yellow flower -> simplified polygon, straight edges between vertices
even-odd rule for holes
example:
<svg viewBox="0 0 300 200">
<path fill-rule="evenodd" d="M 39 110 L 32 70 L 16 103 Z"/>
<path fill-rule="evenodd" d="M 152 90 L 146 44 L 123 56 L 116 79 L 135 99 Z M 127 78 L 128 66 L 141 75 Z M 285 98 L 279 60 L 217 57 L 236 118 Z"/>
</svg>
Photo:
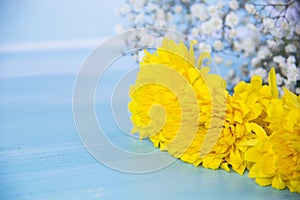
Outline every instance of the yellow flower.
<svg viewBox="0 0 300 200">
<path fill-rule="evenodd" d="M 267 107 L 265 107 L 266 113 L 265 121 L 267 122 L 268 127 L 264 127 L 264 131 L 257 135 L 257 139 L 253 141 L 253 145 L 245 154 L 245 159 L 248 163 L 249 177 L 254 178 L 259 185 L 263 186 L 270 185 L 277 189 L 283 189 L 287 186 L 291 192 L 296 192 L 300 193 L 300 96 L 297 96 L 284 88 L 285 95 L 280 99 L 275 98 L 270 101 Z"/>
<path fill-rule="evenodd" d="M 270 85 L 262 85 L 262 78 L 258 76 L 253 76 L 250 83 L 240 82 L 234 89 L 234 93 L 227 105 L 226 118 L 223 132 L 224 140 L 221 136 L 220 140 L 227 142 L 227 145 L 223 146 L 225 153 L 225 148 L 227 153 L 224 158 L 227 170 L 228 170 L 227 164 L 232 165 L 232 169 L 241 174 L 245 171 L 247 163 L 245 162 L 244 157 L 245 152 L 249 149 L 249 144 L 251 144 L 256 137 L 267 129 L 268 123 L 266 120 L 267 115 L 265 111 L 273 98 L 277 98 L 278 94 L 276 84 L 274 68 L 271 70 L 269 77 Z"/>
<path fill-rule="evenodd" d="M 132 132 L 138 132 L 141 138 L 149 137 L 155 147 L 159 147 L 162 150 L 167 150 L 170 154 L 187 162 L 199 165 L 204 158 L 207 167 L 214 168 L 219 168 L 220 164 L 219 159 L 219 155 L 212 159 L 207 155 L 217 140 L 222 128 L 225 112 L 225 97 L 227 94 L 225 88 L 225 82 L 221 77 L 214 74 L 209 74 L 209 68 L 201 65 L 203 65 L 203 59 L 208 58 L 209 54 L 205 53 L 200 55 L 197 64 L 194 56 L 193 47 L 194 42 L 191 42 L 189 52 L 186 46 L 182 43 L 177 44 L 170 40 L 165 39 L 162 46 L 153 55 L 145 50 L 145 56 L 140 64 L 140 70 L 137 76 L 136 83 L 131 87 L 130 92 L 131 100 L 129 104 L 129 109 L 132 115 L 131 119 L 133 123 L 133 127 Z"/>
</svg>

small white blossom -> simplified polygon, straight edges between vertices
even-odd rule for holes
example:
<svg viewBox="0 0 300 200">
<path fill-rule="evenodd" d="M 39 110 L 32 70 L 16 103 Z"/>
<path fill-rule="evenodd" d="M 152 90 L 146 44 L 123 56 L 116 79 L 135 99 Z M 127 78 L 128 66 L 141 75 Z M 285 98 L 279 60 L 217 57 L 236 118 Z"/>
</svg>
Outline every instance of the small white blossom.
<svg viewBox="0 0 300 200">
<path fill-rule="evenodd" d="M 219 11 L 218 7 L 214 5 L 210 5 L 208 8 L 208 13 L 212 16 L 218 16 L 219 15 Z"/>
<path fill-rule="evenodd" d="M 263 24 L 265 28 L 269 30 L 274 29 L 275 23 L 276 22 L 272 19 L 270 18 L 266 18 L 263 20 Z"/>
<path fill-rule="evenodd" d="M 288 53 L 293 53 L 297 51 L 297 48 L 294 46 L 296 45 L 290 44 L 285 47 L 285 51 Z"/>
<path fill-rule="evenodd" d="M 192 27 L 191 33 L 193 37 L 195 37 L 199 36 L 199 30 L 198 29 L 194 27 L 193 29 Z"/>
<path fill-rule="evenodd" d="M 214 32 L 214 27 L 212 26 L 210 21 L 207 21 L 201 24 L 201 32 L 205 34 L 210 35 Z"/>
<path fill-rule="evenodd" d="M 287 64 L 290 65 L 295 64 L 296 60 L 294 56 L 292 55 L 290 56 L 289 56 L 287 60 Z"/>
<path fill-rule="evenodd" d="M 285 58 L 283 56 L 279 55 L 280 56 L 275 56 L 273 59 L 274 62 L 279 64 L 279 66 L 281 66 L 285 65 Z"/>
<path fill-rule="evenodd" d="M 144 56 L 145 58 L 145 54 L 144 50 L 141 50 L 136 53 L 138 54 L 134 54 L 134 59 L 138 61 L 139 62 L 143 61 Z"/>
<path fill-rule="evenodd" d="M 196 3 L 197 4 L 193 4 L 190 9 L 191 9 L 191 13 L 192 17 L 198 18 L 202 21 L 203 21 L 207 20 L 208 16 L 206 10 L 206 9 L 203 5 Z"/>
<path fill-rule="evenodd" d="M 258 31 L 258 29 L 254 24 L 250 23 L 248 25 L 247 23 L 247 28 L 252 31 Z"/>
<path fill-rule="evenodd" d="M 199 43 L 199 48 L 201 52 L 211 52 L 211 46 L 207 44 L 203 43 Z"/>
<path fill-rule="evenodd" d="M 287 74 L 288 80 L 293 81 L 291 82 L 295 82 L 300 79 L 300 71 L 299 71 L 300 69 L 295 66 L 297 65 L 293 64 L 291 65 L 289 65 L 287 69 Z"/>
<path fill-rule="evenodd" d="M 217 31 L 222 29 L 222 19 L 218 17 L 213 17 L 209 20 L 210 22 L 210 24 L 214 29 L 215 30 Z"/>
<path fill-rule="evenodd" d="M 134 11 L 139 13 L 140 12 L 141 12 L 144 6 L 145 2 L 144 0 L 138 0 L 140 1 L 135 1 L 133 4 L 133 9 Z"/>
<path fill-rule="evenodd" d="M 224 5 L 222 0 L 219 0 L 217 4 L 216 5 L 217 9 L 221 10 L 222 8 L 223 10 Z"/>
<path fill-rule="evenodd" d="M 238 17 L 235 13 L 231 12 L 226 16 L 225 20 L 225 24 L 229 26 L 229 27 L 233 27 L 237 26 L 237 25 L 239 21 Z"/>
<path fill-rule="evenodd" d="M 182 12 L 182 8 L 183 10 L 182 6 L 178 5 L 177 4 L 174 8 L 175 13 L 177 13 L 177 14 Z"/>
<path fill-rule="evenodd" d="M 260 61 L 260 59 L 256 57 L 254 57 L 251 61 L 251 66 L 254 67 L 258 67 L 258 65 Z"/>
<path fill-rule="evenodd" d="M 162 10 L 158 10 L 156 13 L 156 18 L 159 19 L 165 19 L 165 14 Z"/>
<path fill-rule="evenodd" d="M 237 37 L 237 33 L 238 34 L 236 29 L 231 29 L 229 32 L 229 38 L 231 38 L 232 39 Z"/>
<path fill-rule="evenodd" d="M 226 66 L 229 67 L 231 67 L 233 63 L 231 60 L 227 60 L 226 62 Z"/>
<path fill-rule="evenodd" d="M 148 34 L 142 34 L 141 40 L 140 41 L 141 45 L 146 46 L 153 46 L 154 40 L 153 36 L 152 36 Z"/>
<path fill-rule="evenodd" d="M 216 64 L 219 64 L 223 62 L 223 60 L 220 56 L 216 55 L 215 57 L 214 55 L 214 60 Z"/>
<path fill-rule="evenodd" d="M 158 28 L 162 28 L 166 26 L 166 21 L 161 19 L 157 19 L 154 24 L 154 26 Z"/>
<path fill-rule="evenodd" d="M 268 48 L 267 46 L 262 46 L 259 50 L 257 54 L 257 57 L 261 60 L 268 58 L 266 57 L 268 56 L 272 53 L 271 52 Z"/>
<path fill-rule="evenodd" d="M 274 28 L 270 29 L 270 33 L 277 38 L 282 38 L 284 36 L 284 32 L 278 27 L 272 27 Z"/>
<path fill-rule="evenodd" d="M 297 94 L 300 94 L 300 87 L 297 87 L 295 90 L 296 95 Z"/>
<path fill-rule="evenodd" d="M 300 24 L 299 23 L 295 25 L 294 30 L 296 33 L 296 34 L 300 35 Z"/>
<path fill-rule="evenodd" d="M 224 47 L 222 42 L 219 40 L 217 40 L 215 41 L 213 46 L 216 51 L 220 51 L 223 50 Z"/>
<path fill-rule="evenodd" d="M 229 79 L 233 79 L 236 75 L 236 74 L 235 70 L 231 69 L 230 69 L 227 74 L 227 76 Z"/>
<path fill-rule="evenodd" d="M 233 47 L 235 51 L 241 51 L 242 50 L 242 46 L 240 42 L 236 41 L 233 42 Z"/>
<path fill-rule="evenodd" d="M 258 68 L 254 70 L 251 71 L 250 74 L 251 77 L 257 75 L 257 76 L 261 76 L 262 79 L 265 79 L 267 76 L 267 71 L 264 69 L 260 67 L 261 68 Z"/>
<path fill-rule="evenodd" d="M 235 10 L 239 8 L 239 4 L 238 1 L 234 0 L 231 0 L 229 3 L 229 7 L 233 10 Z"/>
<path fill-rule="evenodd" d="M 253 4 L 246 4 L 245 7 L 246 11 L 250 14 L 255 14 L 256 10 Z"/>
<path fill-rule="evenodd" d="M 138 25 L 143 24 L 145 22 L 145 18 L 143 14 L 141 13 L 137 15 L 134 21 L 134 23 L 136 23 Z"/>
<path fill-rule="evenodd" d="M 267 40 L 266 43 L 268 44 L 269 48 L 273 49 L 273 50 L 277 48 L 276 42 L 273 40 Z"/>
<path fill-rule="evenodd" d="M 278 72 L 276 75 L 276 81 L 278 86 L 279 86 L 283 83 L 284 79 Z"/>
<path fill-rule="evenodd" d="M 147 4 L 147 9 L 148 7 L 149 11 L 154 12 L 158 10 L 159 10 L 159 8 L 156 4 L 152 3 L 148 3 L 150 4 Z"/>
</svg>

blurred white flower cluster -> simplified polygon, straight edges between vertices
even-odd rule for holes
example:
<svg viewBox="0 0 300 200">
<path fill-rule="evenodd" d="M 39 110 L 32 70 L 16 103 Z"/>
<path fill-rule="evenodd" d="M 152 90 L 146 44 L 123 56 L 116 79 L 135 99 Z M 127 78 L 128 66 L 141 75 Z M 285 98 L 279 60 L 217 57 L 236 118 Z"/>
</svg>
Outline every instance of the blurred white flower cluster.
<svg viewBox="0 0 300 200">
<path fill-rule="evenodd" d="M 233 86 L 243 79 L 246 80 L 255 75 L 260 75 L 267 83 L 267 75 L 271 67 L 275 67 L 277 74 L 277 83 L 279 87 L 284 86 L 298 94 L 300 93 L 300 25 L 299 21 L 300 17 L 300 1 L 296 0 L 271 0 L 267 1 L 259 0 L 254 1 L 220 0 L 126 0 L 126 4 L 118 10 L 118 14 L 124 21 L 116 26 L 117 33 L 134 28 L 151 27 L 164 28 L 180 32 L 198 41 L 199 45 L 197 47 L 199 51 L 204 51 L 211 52 L 213 59 L 218 66 L 227 67 L 227 72 L 226 78 L 231 88 Z M 168 37 L 175 40 L 171 34 L 167 35 L 163 33 L 155 31 L 151 33 L 146 32 L 141 35 L 137 35 L 127 38 L 127 44 L 134 47 L 138 44 L 149 46 L 159 46 L 163 37 Z"/>
</svg>

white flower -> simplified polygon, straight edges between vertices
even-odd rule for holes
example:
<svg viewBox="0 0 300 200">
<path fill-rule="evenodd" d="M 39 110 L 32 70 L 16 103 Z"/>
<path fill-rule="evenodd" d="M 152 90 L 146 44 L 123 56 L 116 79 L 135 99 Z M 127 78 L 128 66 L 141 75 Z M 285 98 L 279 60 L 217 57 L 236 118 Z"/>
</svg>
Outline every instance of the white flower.
<svg viewBox="0 0 300 200">
<path fill-rule="evenodd" d="M 256 11 L 254 5 L 252 4 L 246 4 L 245 7 L 246 11 L 250 14 L 255 14 Z"/>
<path fill-rule="evenodd" d="M 144 6 L 145 2 L 144 0 L 138 0 L 140 1 L 135 1 L 133 4 L 133 10 L 136 12 L 141 12 Z"/>
<path fill-rule="evenodd" d="M 158 28 L 162 28 L 166 26 L 166 21 L 161 19 L 156 19 L 158 20 L 155 20 L 154 26 Z"/>
<path fill-rule="evenodd" d="M 297 51 L 297 48 L 294 46 L 296 45 L 290 44 L 285 47 L 285 51 L 288 53 L 293 53 Z"/>
<path fill-rule="evenodd" d="M 137 58 L 139 62 L 141 62 L 145 56 L 145 54 L 144 50 L 142 50 L 138 51 L 138 53 Z"/>
<path fill-rule="evenodd" d="M 229 32 L 229 38 L 231 38 L 232 39 L 237 37 L 237 33 L 238 34 L 236 29 L 231 29 Z"/>
<path fill-rule="evenodd" d="M 282 38 L 284 36 L 284 32 L 278 27 L 272 27 L 274 28 L 270 29 L 270 33 L 276 37 L 277 38 Z"/>
<path fill-rule="evenodd" d="M 182 8 L 183 10 L 182 6 L 178 5 L 177 4 L 174 8 L 175 13 L 177 13 L 177 14 L 182 12 Z"/>
<path fill-rule="evenodd" d="M 217 9 L 221 10 L 221 8 L 222 10 L 224 5 L 222 0 L 219 0 L 217 4 L 216 5 Z"/>
<path fill-rule="evenodd" d="M 214 55 L 214 60 L 216 64 L 219 64 L 223 62 L 223 60 L 220 56 L 216 55 L 215 57 Z"/>
<path fill-rule="evenodd" d="M 297 68 L 295 64 L 291 64 L 293 65 L 288 65 L 287 71 L 287 75 L 288 79 L 289 80 L 293 82 L 295 82 L 300 79 L 300 71 L 299 71 L 300 69 Z"/>
<path fill-rule="evenodd" d="M 296 33 L 296 34 L 300 35 L 300 24 L 299 23 L 295 25 L 294 29 Z"/>
<path fill-rule="evenodd" d="M 292 55 L 290 56 L 289 56 L 287 60 L 287 64 L 290 65 L 295 64 L 296 60 L 294 56 Z"/>
<path fill-rule="evenodd" d="M 149 11 L 153 12 L 159 10 L 159 8 L 156 4 L 152 3 L 148 3 L 150 4 L 147 4 L 147 9 L 148 7 Z"/>
<path fill-rule="evenodd" d="M 227 78 L 232 79 L 236 76 L 236 74 L 235 70 L 231 69 L 230 69 L 227 74 Z"/>
<path fill-rule="evenodd" d="M 254 24 L 250 23 L 248 25 L 247 23 L 247 28 L 252 31 L 258 31 L 258 29 Z"/>
<path fill-rule="evenodd" d="M 210 35 L 213 33 L 214 29 L 214 28 L 211 23 L 211 21 L 207 21 L 203 23 L 202 22 L 200 29 L 201 27 L 201 32 L 205 34 Z"/>
<path fill-rule="evenodd" d="M 146 33 L 145 34 L 141 34 L 142 36 L 140 42 L 142 46 L 153 46 L 154 40 L 153 36 L 150 35 Z"/>
<path fill-rule="evenodd" d="M 208 17 L 206 10 L 206 8 L 202 5 L 198 3 L 194 4 L 193 4 L 190 9 L 191 9 L 191 16 L 197 18 L 198 18 L 202 21 L 205 21 Z"/>
<path fill-rule="evenodd" d="M 285 64 L 285 58 L 282 56 L 281 55 L 273 57 L 273 60 L 274 62 L 279 64 L 279 66 L 284 66 Z"/>
<path fill-rule="evenodd" d="M 135 18 L 134 23 L 138 25 L 143 24 L 145 22 L 145 18 L 143 13 L 138 14 Z"/>
<path fill-rule="evenodd" d="M 229 3 L 229 7 L 233 10 L 235 10 L 239 8 L 239 4 L 238 1 L 234 0 L 231 0 Z"/>
<path fill-rule="evenodd" d="M 270 18 L 266 18 L 263 20 L 263 24 L 265 28 L 269 30 L 274 29 L 275 23 L 276 22 L 272 19 Z"/>
<path fill-rule="evenodd" d="M 260 59 L 256 57 L 254 57 L 251 61 L 251 66 L 256 67 L 258 67 L 258 65 L 260 61 Z"/>
<path fill-rule="evenodd" d="M 157 10 L 156 14 L 156 18 L 159 19 L 164 19 L 165 17 L 165 13 L 161 10 Z"/>
<path fill-rule="evenodd" d="M 267 76 L 267 71 L 264 69 L 260 67 L 261 68 L 258 68 L 254 70 L 251 71 L 250 74 L 251 77 L 256 75 L 261 76 L 262 79 L 264 80 Z"/>
<path fill-rule="evenodd" d="M 254 51 L 255 53 L 255 42 L 253 38 L 249 37 L 245 39 L 242 42 L 242 46 L 245 51 L 245 55 L 246 57 L 251 55 Z"/>
<path fill-rule="evenodd" d="M 240 42 L 236 41 L 234 41 L 233 44 L 233 49 L 236 51 L 238 51 L 242 50 L 242 46 Z"/>
<path fill-rule="evenodd" d="M 228 67 L 232 66 L 233 62 L 234 61 L 228 60 L 227 59 L 226 66 Z"/>
<path fill-rule="evenodd" d="M 234 27 L 238 24 L 239 20 L 237 15 L 235 13 L 231 12 L 226 16 L 225 20 L 225 24 L 229 26 L 230 27 Z"/>
<path fill-rule="evenodd" d="M 218 7 L 214 5 L 210 5 L 208 8 L 208 13 L 212 16 L 218 16 L 219 15 L 219 11 Z"/>
<path fill-rule="evenodd" d="M 213 26 L 214 30 L 221 30 L 222 28 L 222 19 L 218 17 L 213 17 L 208 21 L 210 21 L 210 25 Z"/>
<path fill-rule="evenodd" d="M 216 51 L 220 51 L 224 48 L 223 43 L 219 40 L 217 40 L 215 41 L 213 46 Z"/>
<path fill-rule="evenodd" d="M 297 94 L 300 94 L 300 87 L 297 87 L 295 90 L 296 95 Z"/>
<path fill-rule="evenodd" d="M 194 38 L 195 37 L 199 36 L 199 30 L 198 29 L 194 27 L 194 28 L 191 29 L 191 34 Z"/>
<path fill-rule="evenodd" d="M 283 83 L 284 79 L 279 73 L 276 73 L 276 81 L 278 86 L 279 86 Z"/>
<path fill-rule="evenodd" d="M 268 40 L 266 41 L 268 45 L 271 49 L 275 50 L 277 46 L 275 41 L 273 40 Z"/>
<path fill-rule="evenodd" d="M 285 21 L 282 21 L 280 25 L 282 29 L 286 30 L 289 29 L 290 29 L 290 28 L 289 24 Z"/>
<path fill-rule="evenodd" d="M 211 52 L 211 46 L 207 44 L 203 43 L 199 43 L 199 48 L 201 52 Z"/>
<path fill-rule="evenodd" d="M 266 59 L 271 53 L 271 52 L 267 46 L 261 46 L 257 54 L 257 57 L 261 60 Z"/>
</svg>

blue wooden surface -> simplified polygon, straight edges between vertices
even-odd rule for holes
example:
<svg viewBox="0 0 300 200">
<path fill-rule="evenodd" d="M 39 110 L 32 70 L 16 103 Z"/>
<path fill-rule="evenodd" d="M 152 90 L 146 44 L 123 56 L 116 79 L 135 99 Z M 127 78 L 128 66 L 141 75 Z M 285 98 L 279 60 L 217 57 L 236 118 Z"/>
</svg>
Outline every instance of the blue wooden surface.
<svg viewBox="0 0 300 200">
<path fill-rule="evenodd" d="M 75 76 L 56 76 L 5 78 L 0 79 L 0 164 L 0 199 L 241 199 L 299 199 L 299 194 L 291 193 L 287 190 L 281 191 L 266 187 L 260 187 L 246 175 L 242 176 L 235 173 L 228 173 L 222 170 L 215 171 L 197 167 L 178 161 L 167 167 L 155 172 L 143 174 L 131 174 L 119 172 L 104 166 L 89 154 L 81 143 L 77 134 L 73 120 L 71 103 L 72 99 L 72 92 Z M 116 140 L 124 135 L 120 130 L 116 129 L 113 123 L 104 123 L 112 140 Z M 141 148 L 145 148 L 146 151 L 154 149 L 149 141 L 130 138 L 122 143 L 130 142 Z M 98 114 L 110 118 L 109 110 Z M 97 106 L 105 106 L 104 101 Z M 116 154 L 114 159 L 121 159 Z"/>
</svg>

